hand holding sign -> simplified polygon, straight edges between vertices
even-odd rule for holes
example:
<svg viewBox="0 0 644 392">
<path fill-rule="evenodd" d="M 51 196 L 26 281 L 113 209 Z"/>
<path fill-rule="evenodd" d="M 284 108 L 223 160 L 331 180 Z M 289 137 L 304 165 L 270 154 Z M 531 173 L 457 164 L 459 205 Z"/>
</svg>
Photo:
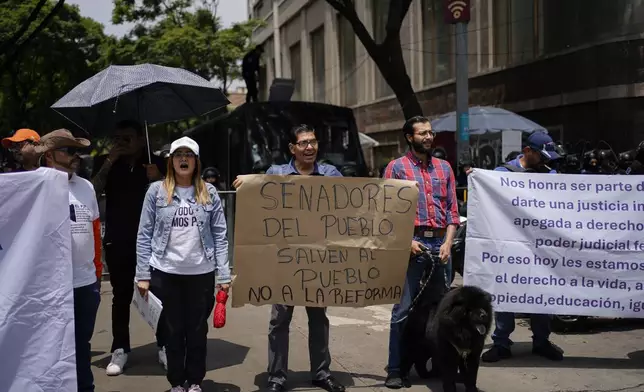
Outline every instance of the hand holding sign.
<svg viewBox="0 0 644 392">
<path fill-rule="evenodd" d="M 138 290 L 135 291 L 132 300 L 132 304 L 137 310 L 146 323 L 156 332 L 157 327 L 162 310 L 162 302 L 151 292 L 146 289 L 149 287 L 149 282 L 145 280 L 144 288 L 145 286 L 145 297 L 141 292 L 144 290 L 138 286 L 144 281 L 137 283 Z"/>
<path fill-rule="evenodd" d="M 138 291 L 142 298 L 147 299 L 147 295 L 149 290 L 149 281 L 140 281 L 138 282 L 137 283 L 137 287 Z"/>
</svg>

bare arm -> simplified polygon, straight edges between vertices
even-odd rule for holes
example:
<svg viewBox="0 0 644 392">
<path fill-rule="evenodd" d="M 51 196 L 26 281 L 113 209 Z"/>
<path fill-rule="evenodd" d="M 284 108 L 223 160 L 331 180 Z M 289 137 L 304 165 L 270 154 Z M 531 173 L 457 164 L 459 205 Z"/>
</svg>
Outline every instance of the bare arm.
<svg viewBox="0 0 644 392">
<path fill-rule="evenodd" d="M 107 184 L 107 180 L 109 172 L 112 166 L 112 162 L 109 157 L 107 157 L 98 172 L 92 177 L 91 182 L 94 187 L 96 194 L 100 196 L 103 192 Z"/>
</svg>

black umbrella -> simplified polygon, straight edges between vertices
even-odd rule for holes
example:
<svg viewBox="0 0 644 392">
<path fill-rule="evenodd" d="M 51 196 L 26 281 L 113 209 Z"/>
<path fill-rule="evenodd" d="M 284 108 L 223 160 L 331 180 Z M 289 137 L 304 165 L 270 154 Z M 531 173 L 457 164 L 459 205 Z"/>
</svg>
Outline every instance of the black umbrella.
<svg viewBox="0 0 644 392">
<path fill-rule="evenodd" d="M 136 120 L 145 124 L 149 155 L 149 140 L 147 132 L 147 125 L 166 123 L 203 115 L 216 110 L 230 103 L 223 92 L 207 80 L 186 70 L 150 64 L 143 64 L 131 66 L 111 66 L 79 84 L 51 107 L 74 124 L 89 133 L 95 133 L 112 130 L 120 120 Z"/>
</svg>

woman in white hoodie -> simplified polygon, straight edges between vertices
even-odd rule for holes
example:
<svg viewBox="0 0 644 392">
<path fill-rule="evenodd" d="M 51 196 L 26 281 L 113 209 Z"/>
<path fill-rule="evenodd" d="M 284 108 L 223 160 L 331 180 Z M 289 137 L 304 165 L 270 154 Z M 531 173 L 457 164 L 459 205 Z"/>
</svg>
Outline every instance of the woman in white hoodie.
<svg viewBox="0 0 644 392">
<path fill-rule="evenodd" d="M 214 186 L 203 181 L 200 175 L 199 145 L 187 136 L 174 141 L 171 145 L 166 179 L 152 184 L 147 192 L 142 210 L 137 240 L 137 261 L 136 282 L 141 295 L 147 295 L 151 280 L 157 295 L 163 304 L 163 320 L 166 329 L 167 377 L 172 387 L 171 392 L 183 392 L 186 382 L 189 387 L 188 392 L 199 392 L 206 372 L 206 352 L 208 325 L 207 321 L 214 304 L 215 284 L 219 290 L 228 291 L 230 280 L 225 218 L 220 199 Z"/>
</svg>

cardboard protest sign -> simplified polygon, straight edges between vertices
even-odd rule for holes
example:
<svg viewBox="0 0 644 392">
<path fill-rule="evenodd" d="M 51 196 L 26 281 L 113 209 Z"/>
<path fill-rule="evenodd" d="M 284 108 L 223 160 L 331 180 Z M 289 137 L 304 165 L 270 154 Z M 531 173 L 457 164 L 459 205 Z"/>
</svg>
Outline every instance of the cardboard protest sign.
<svg viewBox="0 0 644 392">
<path fill-rule="evenodd" d="M 233 285 L 232 306 L 237 307 L 245 305 L 284 304 L 288 305 L 360 307 L 369 305 L 399 303 L 409 258 L 419 188 L 411 181 L 384 179 L 305 176 L 248 175 L 242 177 L 243 185 L 237 190 L 235 227 L 234 264 L 237 277 Z"/>
</svg>

